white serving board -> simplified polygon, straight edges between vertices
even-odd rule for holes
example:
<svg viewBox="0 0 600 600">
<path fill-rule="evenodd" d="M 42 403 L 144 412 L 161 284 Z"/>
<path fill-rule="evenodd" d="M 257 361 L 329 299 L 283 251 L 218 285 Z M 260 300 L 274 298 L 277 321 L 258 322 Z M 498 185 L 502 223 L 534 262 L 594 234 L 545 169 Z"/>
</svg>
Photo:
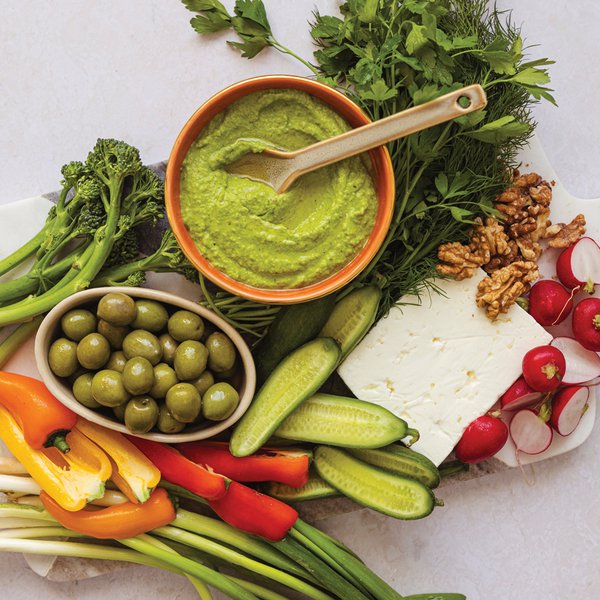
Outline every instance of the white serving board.
<svg viewBox="0 0 600 600">
<path fill-rule="evenodd" d="M 587 221 L 587 235 L 600 241 L 600 199 L 579 199 L 570 194 L 560 182 L 538 139 L 534 136 L 528 148 L 524 149 L 521 155 L 523 173 L 535 171 L 548 181 L 554 182 L 551 210 L 551 219 L 553 223 L 563 222 L 568 223 L 579 213 L 584 213 Z M 567 452 L 581 445 L 590 435 L 595 422 L 598 387 L 591 387 L 589 407 L 576 430 L 569 436 L 565 437 L 555 434 L 549 448 L 541 454 L 532 456 L 521 453 L 517 456 L 515 445 L 510 438 L 496 457 L 510 467 L 538 462 Z M 559 250 L 547 249 L 540 260 L 540 270 L 544 278 L 556 278 L 555 265 Z M 546 328 L 554 335 L 570 335 L 570 316 L 565 322 L 557 326 Z M 587 295 L 579 294 L 574 302 L 583 299 Z M 595 296 L 600 297 L 600 289 L 596 289 Z M 505 419 L 509 421 L 510 415 L 505 414 Z"/>
<path fill-rule="evenodd" d="M 555 181 L 552 217 L 553 222 L 568 221 L 579 212 L 583 212 L 588 220 L 588 235 L 600 240 L 600 199 L 592 200 L 576 199 L 561 185 L 538 140 L 534 137 L 522 154 L 523 172 L 533 170 L 541 174 L 545 179 Z M 40 196 L 0 206 L 0 257 L 6 255 L 27 241 L 42 226 L 52 202 L 47 198 Z M 556 436 L 550 448 L 538 456 L 521 455 L 517 462 L 514 445 L 509 441 L 496 458 L 511 467 L 537 462 L 569 451 L 580 445 L 589 437 L 595 421 L 597 388 L 592 390 L 590 407 L 575 433 L 566 438 Z M 117 566 L 112 563 L 104 565 L 102 561 L 58 559 L 56 563 L 56 557 L 32 556 L 26 555 L 27 562 L 36 573 L 60 581 L 84 579 L 114 570 Z M 200 288 L 178 275 L 157 275 L 151 274 L 148 278 L 147 286 L 170 292 L 192 300 L 200 298 Z M 33 357 L 33 338 L 21 348 L 5 366 L 6 370 L 34 377 L 40 377 Z M 322 501 L 307 509 L 309 518 L 317 520 L 336 514 L 355 510 L 356 506 L 345 499 L 333 499 Z M 541 269 L 545 277 L 553 277 L 554 251 L 549 251 Z M 460 480 L 498 471 L 497 462 L 486 468 L 486 463 Z M 0 456 L 8 452 L 0 440 Z M 564 332 L 551 330 L 552 334 Z"/>
</svg>

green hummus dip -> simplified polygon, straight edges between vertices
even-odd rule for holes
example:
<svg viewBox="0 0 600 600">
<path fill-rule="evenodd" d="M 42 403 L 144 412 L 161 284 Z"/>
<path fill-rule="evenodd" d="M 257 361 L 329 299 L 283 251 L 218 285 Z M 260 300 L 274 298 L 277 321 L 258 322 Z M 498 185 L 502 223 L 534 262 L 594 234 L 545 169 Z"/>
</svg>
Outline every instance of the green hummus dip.
<svg viewBox="0 0 600 600">
<path fill-rule="evenodd" d="M 377 210 L 377 195 L 366 157 L 357 156 L 300 177 L 286 193 L 279 195 L 267 185 L 231 175 L 223 167 L 249 151 L 257 152 L 269 146 L 284 150 L 295 150 L 347 131 L 350 127 L 337 113 L 313 96 L 297 90 L 269 90 L 251 94 L 232 104 L 209 124 L 190 148 L 182 166 L 180 203 L 184 222 L 199 250 L 216 267 L 235 280 L 261 288 L 299 288 L 322 280 L 350 262 L 363 247 L 372 230 Z"/>
</svg>

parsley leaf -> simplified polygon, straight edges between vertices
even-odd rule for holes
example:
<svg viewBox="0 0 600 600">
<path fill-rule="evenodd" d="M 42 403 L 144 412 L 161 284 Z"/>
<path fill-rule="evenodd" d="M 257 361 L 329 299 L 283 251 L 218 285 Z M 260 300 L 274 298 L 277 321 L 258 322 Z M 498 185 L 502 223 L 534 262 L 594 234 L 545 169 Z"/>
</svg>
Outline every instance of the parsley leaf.
<svg viewBox="0 0 600 600">
<path fill-rule="evenodd" d="M 495 144 L 501 143 L 508 140 L 513 137 L 529 133 L 531 129 L 530 125 L 526 123 L 517 121 L 513 115 L 508 115 L 496 120 L 485 124 L 477 130 L 466 132 L 462 134 L 486 143 Z"/>
<path fill-rule="evenodd" d="M 187 9 L 193 12 L 201 13 L 192 18 L 190 22 L 193 28 L 197 33 L 202 34 L 212 33 L 231 28 L 231 18 L 224 6 L 219 0 L 181 0 Z"/>
</svg>

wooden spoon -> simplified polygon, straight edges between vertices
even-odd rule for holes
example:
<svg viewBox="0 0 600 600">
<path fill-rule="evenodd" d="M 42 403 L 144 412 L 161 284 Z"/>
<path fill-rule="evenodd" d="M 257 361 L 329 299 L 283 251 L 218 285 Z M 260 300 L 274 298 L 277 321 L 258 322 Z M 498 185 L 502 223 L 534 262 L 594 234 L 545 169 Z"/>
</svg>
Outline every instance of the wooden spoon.
<svg viewBox="0 0 600 600">
<path fill-rule="evenodd" d="M 309 172 L 414 133 L 465 115 L 485 107 L 487 103 L 486 95 L 480 84 L 473 84 L 442 96 L 424 104 L 413 107 L 393 115 L 292 152 L 288 152 L 267 148 L 258 153 L 249 153 L 239 158 L 225 167 L 229 173 L 268 184 L 278 193 L 284 193 L 299 176 Z M 468 106 L 461 106 L 460 99 L 469 100 Z"/>
</svg>

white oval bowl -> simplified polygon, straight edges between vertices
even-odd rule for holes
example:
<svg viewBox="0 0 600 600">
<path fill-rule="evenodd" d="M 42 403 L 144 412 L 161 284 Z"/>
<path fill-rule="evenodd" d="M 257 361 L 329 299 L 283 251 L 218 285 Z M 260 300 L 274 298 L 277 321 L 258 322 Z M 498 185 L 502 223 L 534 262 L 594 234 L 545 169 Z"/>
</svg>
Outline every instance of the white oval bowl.
<svg viewBox="0 0 600 600">
<path fill-rule="evenodd" d="M 119 432 L 159 442 L 170 443 L 181 443 L 207 439 L 221 433 L 239 420 L 250 405 L 254 394 L 256 383 L 256 374 L 254 362 L 250 350 L 241 336 L 230 324 L 210 310 L 200 305 L 165 292 L 144 288 L 116 287 L 92 288 L 75 294 L 59 303 L 50 311 L 41 324 L 35 339 L 35 355 L 37 366 L 43 381 L 50 391 L 67 407 L 85 419 Z M 237 408 L 229 418 L 205 427 L 197 426 L 182 433 L 170 434 L 159 433 L 133 434 L 122 424 L 80 404 L 73 396 L 71 389 L 63 379 L 58 377 L 51 371 L 48 361 L 48 353 L 50 346 L 57 336 L 61 318 L 67 311 L 93 303 L 109 292 L 122 292 L 136 299 L 141 298 L 153 300 L 198 314 L 228 336 L 235 346 L 242 362 L 244 374 L 239 392 L 240 398 Z"/>
</svg>

